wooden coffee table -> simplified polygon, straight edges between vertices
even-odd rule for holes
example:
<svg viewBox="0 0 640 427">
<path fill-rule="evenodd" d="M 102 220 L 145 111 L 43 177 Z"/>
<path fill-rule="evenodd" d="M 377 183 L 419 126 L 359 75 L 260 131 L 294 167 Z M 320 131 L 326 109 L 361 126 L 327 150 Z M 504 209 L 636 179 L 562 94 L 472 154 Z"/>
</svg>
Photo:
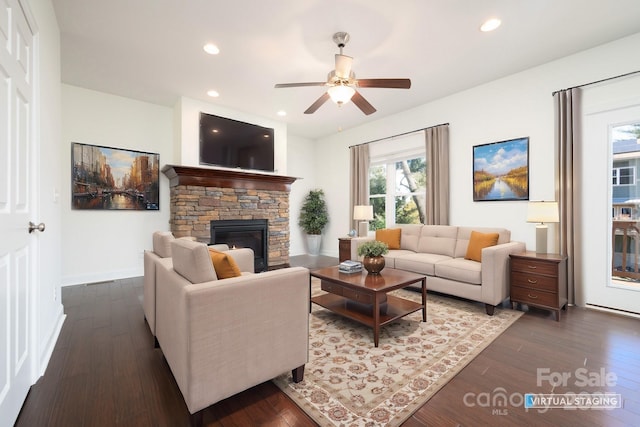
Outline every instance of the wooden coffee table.
<svg viewBox="0 0 640 427">
<path fill-rule="evenodd" d="M 310 312 L 312 303 L 319 305 L 335 313 L 373 328 L 374 332 L 374 346 L 378 347 L 380 327 L 416 311 L 422 310 L 422 321 L 426 323 L 426 276 L 386 267 L 377 275 L 368 274 L 365 270 L 359 273 L 341 273 L 337 266 L 311 271 L 310 276 L 321 279 L 321 289 L 329 293 L 314 297 L 310 297 Z M 391 291 L 406 287 L 417 282 L 421 282 L 422 304 L 387 294 Z"/>
</svg>

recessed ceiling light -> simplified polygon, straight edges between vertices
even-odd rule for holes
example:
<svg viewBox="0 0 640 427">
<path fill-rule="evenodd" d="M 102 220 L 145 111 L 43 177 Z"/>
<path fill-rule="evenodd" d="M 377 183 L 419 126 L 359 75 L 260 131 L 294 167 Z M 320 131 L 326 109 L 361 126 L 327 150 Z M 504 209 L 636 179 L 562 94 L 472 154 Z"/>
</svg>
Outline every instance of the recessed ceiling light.
<svg viewBox="0 0 640 427">
<path fill-rule="evenodd" d="M 216 55 L 219 54 L 220 50 L 219 49 L 216 45 L 210 43 L 205 45 L 204 46 L 203 48 L 205 52 L 212 55 Z"/>
<path fill-rule="evenodd" d="M 287 115 L 286 111 L 280 110 L 282 111 L 278 111 L 277 114 L 279 116 L 283 117 Z"/>
<path fill-rule="evenodd" d="M 218 97 L 219 95 L 219 93 L 217 91 L 213 90 L 209 90 L 207 93 L 208 96 L 213 97 Z"/>
<path fill-rule="evenodd" d="M 481 25 L 480 30 L 483 32 L 487 32 L 492 31 L 498 28 L 501 24 L 501 20 L 496 18 L 491 18 L 486 21 Z"/>
</svg>

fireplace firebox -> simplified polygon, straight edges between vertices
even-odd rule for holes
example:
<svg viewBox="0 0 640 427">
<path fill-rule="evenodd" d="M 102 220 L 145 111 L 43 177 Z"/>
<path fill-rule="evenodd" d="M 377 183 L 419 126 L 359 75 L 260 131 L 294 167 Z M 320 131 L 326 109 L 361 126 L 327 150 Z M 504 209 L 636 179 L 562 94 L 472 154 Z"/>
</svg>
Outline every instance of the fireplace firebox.
<svg viewBox="0 0 640 427">
<path fill-rule="evenodd" d="M 267 270 L 268 266 L 268 219 L 253 219 L 251 220 L 212 220 L 210 223 L 210 244 L 226 244 L 231 248 L 251 248 L 254 253 L 254 272 L 262 272 Z"/>
</svg>

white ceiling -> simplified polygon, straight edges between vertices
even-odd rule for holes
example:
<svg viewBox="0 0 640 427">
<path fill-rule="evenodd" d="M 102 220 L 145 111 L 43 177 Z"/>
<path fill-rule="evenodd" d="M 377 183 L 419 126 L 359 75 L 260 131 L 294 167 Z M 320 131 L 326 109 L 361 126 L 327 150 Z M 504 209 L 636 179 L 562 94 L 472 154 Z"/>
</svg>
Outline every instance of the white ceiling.
<svg viewBox="0 0 640 427">
<path fill-rule="evenodd" d="M 289 132 L 306 137 L 317 138 L 420 105 L 453 93 L 635 33 L 640 31 L 640 0 L 228 0 L 53 0 L 61 32 L 62 78 L 64 83 L 171 107 L 182 96 L 288 123 Z M 334 66 L 334 54 L 339 52 L 331 37 L 336 31 L 346 31 L 352 36 L 343 53 L 354 57 L 353 69 L 359 78 L 411 78 L 412 86 L 410 90 L 363 88 L 359 91 L 379 111 L 367 117 L 351 103 L 339 108 L 329 101 L 311 116 L 302 112 L 323 93 L 324 87 L 274 89 L 276 83 L 323 81 Z M 489 17 L 500 17 L 503 25 L 492 33 L 481 33 L 478 26 Z M 217 44 L 222 52 L 215 56 L 207 55 L 202 48 L 207 41 Z M 210 89 L 216 89 L 221 95 L 214 99 L 205 94 Z M 275 115 L 280 109 L 288 112 L 284 119 Z"/>
</svg>

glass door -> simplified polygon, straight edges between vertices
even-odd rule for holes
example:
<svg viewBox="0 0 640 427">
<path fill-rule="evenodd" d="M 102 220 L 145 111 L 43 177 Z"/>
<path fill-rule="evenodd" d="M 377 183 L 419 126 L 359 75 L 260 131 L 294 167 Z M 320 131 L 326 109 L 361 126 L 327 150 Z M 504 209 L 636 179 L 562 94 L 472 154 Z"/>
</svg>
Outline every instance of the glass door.
<svg viewBox="0 0 640 427">
<path fill-rule="evenodd" d="M 577 304 L 640 314 L 640 145 L 638 140 L 640 127 L 640 77 L 633 77 L 583 89 L 581 139 L 576 167 L 580 182 L 579 206 L 581 219 L 575 230 L 580 242 L 577 248 L 580 258 L 580 268 L 575 278 Z"/>
<path fill-rule="evenodd" d="M 640 283 L 640 135 L 640 121 L 629 124 L 611 126 L 611 163 L 612 179 L 611 183 L 612 205 L 612 282 L 617 285 L 630 284 L 636 285 Z"/>
</svg>

